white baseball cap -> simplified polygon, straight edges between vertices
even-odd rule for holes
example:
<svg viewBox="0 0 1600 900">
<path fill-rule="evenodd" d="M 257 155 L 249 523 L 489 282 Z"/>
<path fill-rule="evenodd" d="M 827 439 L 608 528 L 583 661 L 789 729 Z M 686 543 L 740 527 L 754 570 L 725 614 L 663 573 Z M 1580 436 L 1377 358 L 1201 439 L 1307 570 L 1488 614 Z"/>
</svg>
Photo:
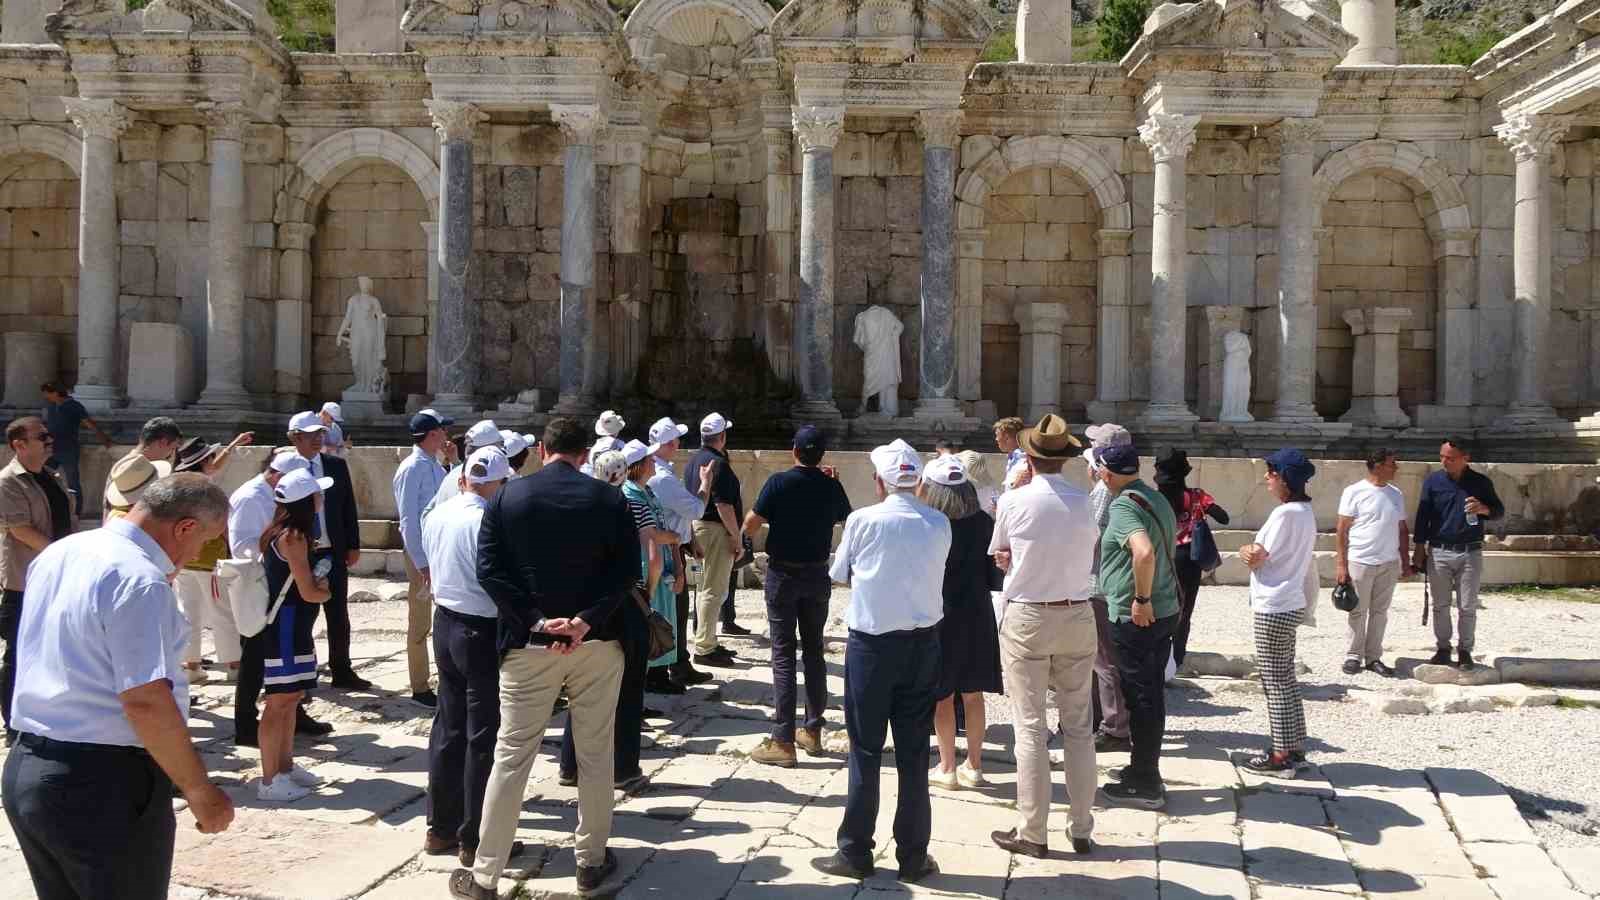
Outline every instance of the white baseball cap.
<svg viewBox="0 0 1600 900">
<path fill-rule="evenodd" d="M 621 451 L 625 443 L 616 437 L 608 436 L 602 436 L 591 447 L 589 453 L 591 462 L 604 453 L 610 451 Z"/>
<path fill-rule="evenodd" d="M 702 437 L 708 437 L 718 435 L 731 428 L 734 423 L 726 418 L 720 413 L 712 412 L 702 419 L 699 430 Z"/>
<path fill-rule="evenodd" d="M 969 482 L 965 468 L 959 456 L 953 454 L 940 457 L 928 463 L 922 474 L 922 480 L 946 486 L 955 486 Z"/>
<path fill-rule="evenodd" d="M 591 463 L 591 473 L 594 478 L 613 485 L 620 485 L 625 480 L 627 465 L 626 459 L 620 449 L 609 449 L 595 456 Z"/>
<path fill-rule="evenodd" d="M 511 430 L 501 430 L 502 445 L 505 453 L 508 457 L 515 456 L 530 448 L 535 442 L 531 437 Z"/>
<path fill-rule="evenodd" d="M 1084 433 L 1089 439 L 1093 448 L 1105 447 L 1132 443 L 1132 434 L 1124 427 L 1113 422 L 1089 426 Z"/>
<path fill-rule="evenodd" d="M 920 478 L 922 467 L 921 458 L 917 451 L 902 439 L 896 439 L 892 443 L 874 448 L 869 456 L 878 478 L 887 485 L 898 487 L 910 487 L 915 485 Z"/>
<path fill-rule="evenodd" d="M 317 413 L 309 410 L 296 413 L 290 419 L 288 429 L 290 433 L 309 433 L 325 431 L 326 427 L 321 421 Z"/>
<path fill-rule="evenodd" d="M 274 490 L 274 498 L 281 503 L 292 503 L 330 489 L 335 481 L 330 477 L 317 478 L 310 473 L 309 468 L 291 471 L 281 479 Z"/>
<path fill-rule="evenodd" d="M 503 439 L 500 430 L 493 420 L 482 420 L 472 426 L 466 433 L 466 443 L 468 447 L 479 448 L 489 446 L 501 446 Z"/>
<path fill-rule="evenodd" d="M 469 484 L 484 484 L 508 480 L 512 474 L 507 455 L 501 447 L 491 445 L 478 448 L 469 457 L 464 470 Z"/>
<path fill-rule="evenodd" d="M 330 401 L 324 403 L 320 411 L 329 415 L 336 420 L 342 421 L 342 410 L 340 404 L 336 402 Z"/>
<path fill-rule="evenodd" d="M 613 410 L 605 410 L 597 419 L 594 427 L 596 435 L 615 437 L 620 434 L 626 424 L 625 420 Z"/>
<path fill-rule="evenodd" d="M 270 469 L 281 474 L 286 474 L 298 470 L 309 469 L 309 461 L 294 450 L 282 450 L 271 459 Z"/>
<path fill-rule="evenodd" d="M 648 433 L 649 440 L 653 443 L 659 444 L 668 442 L 684 436 L 688 430 L 688 425 L 679 424 L 669 417 L 662 417 L 652 424 Z"/>
<path fill-rule="evenodd" d="M 651 444 L 647 445 L 637 440 L 631 440 L 621 449 L 627 464 L 631 466 L 650 456 L 654 455 L 660 448 L 660 444 Z"/>
</svg>

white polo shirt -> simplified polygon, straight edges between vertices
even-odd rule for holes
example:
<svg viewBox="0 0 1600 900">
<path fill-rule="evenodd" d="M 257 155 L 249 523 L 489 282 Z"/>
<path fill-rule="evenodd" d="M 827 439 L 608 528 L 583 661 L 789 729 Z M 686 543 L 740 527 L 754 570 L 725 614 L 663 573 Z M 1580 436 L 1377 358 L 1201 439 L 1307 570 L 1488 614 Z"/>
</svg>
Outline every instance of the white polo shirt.
<svg viewBox="0 0 1600 900">
<path fill-rule="evenodd" d="M 462 492 L 436 506 L 423 524 L 422 544 L 430 565 L 429 571 L 432 594 L 436 605 L 460 614 L 488 618 L 497 617 L 497 607 L 480 585 L 477 575 L 478 539 L 482 517 L 489 503 L 473 492 Z"/>
<path fill-rule="evenodd" d="M 229 499 L 230 509 L 227 526 L 230 551 L 234 558 L 260 557 L 259 543 L 261 536 L 271 522 L 276 510 L 276 502 L 271 488 L 267 483 L 264 475 L 258 474 L 233 492 Z"/>
<path fill-rule="evenodd" d="M 112 519 L 97 530 L 79 533 L 49 545 L 30 567 L 18 635 L 18 670 L 13 699 L 12 728 L 64 742 L 143 747 L 122 709 L 119 693 L 158 681 L 167 681 L 181 716 L 188 718 L 190 684 L 181 666 L 190 628 L 166 579 L 175 565 L 151 536 L 123 519 Z"/>
<path fill-rule="evenodd" d="M 848 629 L 873 635 L 934 626 L 943 619 L 943 576 L 952 538 L 949 519 L 906 492 L 892 494 L 878 504 L 853 511 L 847 519 L 829 574 L 834 582 L 850 584 L 853 593 L 845 615 Z"/>
<path fill-rule="evenodd" d="M 1012 555 L 1012 565 L 1003 590 L 1008 602 L 1033 603 L 1089 599 L 1094 593 L 1093 570 L 1099 533 L 1090 496 L 1067 482 L 1063 475 L 1037 473 L 1027 484 L 1004 493 L 999 500 L 989 554 L 1008 549 Z"/>
</svg>

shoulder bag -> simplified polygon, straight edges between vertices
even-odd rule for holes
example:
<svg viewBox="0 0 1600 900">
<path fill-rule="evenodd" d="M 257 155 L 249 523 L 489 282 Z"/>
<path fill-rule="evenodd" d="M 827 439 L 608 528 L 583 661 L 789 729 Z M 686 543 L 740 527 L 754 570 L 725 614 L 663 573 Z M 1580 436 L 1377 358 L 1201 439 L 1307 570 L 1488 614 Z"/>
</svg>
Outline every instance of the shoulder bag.
<svg viewBox="0 0 1600 900">
<path fill-rule="evenodd" d="M 665 617 L 650 606 L 642 590 L 635 586 L 628 589 L 645 619 L 647 627 L 648 659 L 652 660 L 664 655 L 676 648 L 676 633 L 671 623 Z"/>
<path fill-rule="evenodd" d="M 264 563 L 258 558 L 218 559 L 214 571 L 220 592 L 225 594 L 239 634 L 245 637 L 257 635 L 273 622 L 294 579 L 291 573 L 274 599 L 270 594 Z"/>
</svg>

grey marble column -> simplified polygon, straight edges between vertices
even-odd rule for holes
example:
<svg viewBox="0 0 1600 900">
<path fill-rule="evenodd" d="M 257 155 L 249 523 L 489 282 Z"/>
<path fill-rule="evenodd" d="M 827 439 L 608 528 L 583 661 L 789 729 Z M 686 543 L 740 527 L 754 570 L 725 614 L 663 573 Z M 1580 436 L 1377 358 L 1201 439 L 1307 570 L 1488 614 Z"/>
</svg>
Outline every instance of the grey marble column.
<svg viewBox="0 0 1600 900">
<path fill-rule="evenodd" d="M 1511 148 L 1515 159 L 1515 192 L 1513 250 L 1514 329 L 1513 394 L 1505 414 L 1496 423 L 1496 427 L 1512 427 L 1557 421 L 1557 415 L 1547 400 L 1545 372 L 1551 303 L 1550 258 L 1554 251 L 1551 242 L 1548 187 L 1548 164 L 1553 149 L 1571 125 L 1571 117 L 1518 114 L 1495 127 L 1496 134 Z"/>
<path fill-rule="evenodd" d="M 842 131 L 846 109 L 841 106 L 798 106 L 792 111 L 793 124 L 803 152 L 801 209 L 799 301 L 795 318 L 801 399 L 794 411 L 797 418 L 836 418 L 840 415 L 833 398 L 834 227 L 833 149 Z"/>
<path fill-rule="evenodd" d="M 923 141 L 923 164 L 921 311 L 919 393 L 914 415 L 919 418 L 959 418 L 962 412 L 956 397 L 957 356 L 954 335 L 954 183 L 960 120 L 960 110 L 922 110 L 916 124 Z"/>
<path fill-rule="evenodd" d="M 1153 205 L 1150 376 L 1150 400 L 1141 418 L 1143 422 L 1182 424 L 1197 420 L 1186 404 L 1186 219 L 1186 157 L 1194 145 L 1199 115 L 1153 114 L 1138 128 L 1141 139 L 1149 148 L 1155 163 Z"/>
<path fill-rule="evenodd" d="M 603 121 L 597 106 L 551 106 L 552 113 L 566 140 L 563 162 L 563 215 L 561 228 L 559 397 L 555 410 L 565 414 L 582 414 L 593 410 L 596 403 L 589 377 L 595 348 L 594 291 L 595 140 Z"/>
<path fill-rule="evenodd" d="M 1278 249 L 1279 307 L 1279 346 L 1277 376 L 1277 394 L 1272 417 L 1275 422 L 1314 423 L 1323 421 L 1315 408 L 1315 369 L 1317 345 L 1315 282 L 1318 253 L 1315 226 L 1316 210 L 1311 202 L 1313 173 L 1313 145 L 1319 133 L 1321 123 L 1312 119 L 1284 119 L 1281 125 Z"/>
<path fill-rule="evenodd" d="M 487 116 L 473 104 L 450 101 L 431 100 L 426 102 L 440 140 L 441 179 L 438 247 L 439 291 L 434 333 L 430 335 L 430 381 L 435 391 L 432 407 L 446 413 L 472 413 L 476 406 L 476 372 L 481 363 L 476 315 L 466 292 L 473 251 L 473 130 Z"/>
<path fill-rule="evenodd" d="M 113 100 L 66 98 L 64 102 L 67 113 L 83 134 L 80 181 L 78 311 L 78 370 L 75 396 L 91 411 L 104 412 L 123 404 L 124 396 L 119 384 L 118 322 L 119 236 L 115 191 L 115 170 L 118 154 L 117 139 L 129 123 L 123 108 Z"/>
<path fill-rule="evenodd" d="M 210 155 L 207 290 L 206 381 L 197 403 L 205 407 L 239 409 L 249 407 L 252 398 L 243 386 L 244 321 L 245 190 L 242 151 L 243 132 L 250 115 L 239 102 L 208 105 L 203 111 L 207 121 Z"/>
</svg>

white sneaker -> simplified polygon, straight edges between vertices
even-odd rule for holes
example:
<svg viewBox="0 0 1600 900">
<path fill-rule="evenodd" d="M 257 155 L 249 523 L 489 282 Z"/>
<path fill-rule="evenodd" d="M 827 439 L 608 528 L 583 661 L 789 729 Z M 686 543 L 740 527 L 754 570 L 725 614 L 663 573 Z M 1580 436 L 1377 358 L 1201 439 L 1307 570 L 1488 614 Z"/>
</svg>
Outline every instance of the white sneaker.
<svg viewBox="0 0 1600 900">
<path fill-rule="evenodd" d="M 294 783 L 289 776 L 280 775 L 269 782 L 263 779 L 258 784 L 258 800 L 275 803 L 291 803 L 303 798 L 311 793 L 310 789 Z"/>
<path fill-rule="evenodd" d="M 984 787 L 988 784 L 982 772 L 966 764 L 958 766 L 955 773 L 959 782 L 963 787 L 972 788 Z"/>
<path fill-rule="evenodd" d="M 946 772 L 936 768 L 929 773 L 929 785 L 949 791 L 960 790 L 959 776 L 957 772 Z"/>
<path fill-rule="evenodd" d="M 290 780 L 295 784 L 303 787 L 314 788 L 323 784 L 326 779 L 295 763 L 287 774 Z"/>
<path fill-rule="evenodd" d="M 186 666 L 184 667 L 189 683 L 194 684 L 204 684 L 210 680 L 210 673 L 202 667 L 196 666 L 192 668 Z"/>
</svg>

